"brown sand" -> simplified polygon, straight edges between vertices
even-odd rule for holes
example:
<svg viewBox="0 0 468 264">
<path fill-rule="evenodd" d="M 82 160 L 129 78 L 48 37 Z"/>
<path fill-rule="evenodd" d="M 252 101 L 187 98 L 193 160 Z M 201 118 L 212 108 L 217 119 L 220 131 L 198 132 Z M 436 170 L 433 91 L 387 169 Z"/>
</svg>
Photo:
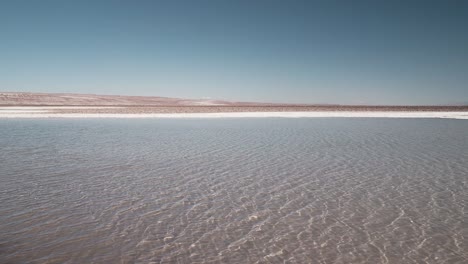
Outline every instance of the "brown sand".
<svg viewBox="0 0 468 264">
<path fill-rule="evenodd" d="M 108 114 L 140 114 L 163 113 L 218 113 L 241 112 L 298 112 L 321 111 L 406 111 L 432 111 L 430 112 L 437 111 L 449 112 L 453 111 L 457 112 L 468 111 L 468 107 L 460 106 L 459 107 L 453 106 L 283 106 L 277 105 L 279 106 L 174 106 L 152 107 L 144 107 L 136 106 L 109 108 L 77 109 L 56 109 L 51 111 L 55 113 L 78 113 L 89 114 L 93 113 Z"/>
<path fill-rule="evenodd" d="M 0 92 L 0 106 L 33 106 L 37 107 L 44 106 L 62 106 L 65 108 L 49 110 L 54 113 L 78 113 L 88 114 L 92 113 L 109 114 L 140 114 L 163 113 L 218 113 L 241 112 L 298 112 L 321 111 L 420 111 L 440 111 L 447 112 L 454 111 L 459 112 L 468 111 L 468 105 L 462 106 L 391 106 L 347 105 L 303 105 L 281 104 L 221 101 L 223 100 L 210 100 L 204 99 L 196 100 L 160 97 L 134 96 L 99 95 L 81 94 L 59 94 L 37 93 L 14 93 Z M 74 108 L 66 109 L 65 106 L 92 106 L 97 108 Z M 115 106 L 111 108 L 104 107 Z"/>
</svg>

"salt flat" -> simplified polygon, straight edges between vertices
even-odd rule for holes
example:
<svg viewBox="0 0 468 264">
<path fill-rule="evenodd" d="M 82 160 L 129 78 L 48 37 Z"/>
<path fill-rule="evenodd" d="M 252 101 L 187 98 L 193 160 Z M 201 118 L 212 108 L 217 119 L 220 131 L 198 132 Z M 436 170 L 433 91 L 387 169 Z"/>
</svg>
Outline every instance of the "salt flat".
<svg viewBox="0 0 468 264">
<path fill-rule="evenodd" d="M 270 117 L 293 118 L 297 118 L 344 117 L 349 117 L 390 118 L 438 118 L 461 119 L 468 119 L 468 111 L 367 111 L 292 111 L 270 112 L 208 112 L 204 113 L 190 112 L 182 113 L 178 112 L 172 113 L 153 113 L 149 112 L 135 113 L 131 111 L 125 111 L 126 108 L 120 107 L 123 111 L 112 111 L 115 109 L 119 109 L 119 107 L 0 107 L 0 118 L 253 118 Z M 66 112 L 62 110 L 91 110 L 86 112 L 74 111 Z M 110 108 L 110 111 L 100 112 L 100 110 L 105 110 Z"/>
</svg>

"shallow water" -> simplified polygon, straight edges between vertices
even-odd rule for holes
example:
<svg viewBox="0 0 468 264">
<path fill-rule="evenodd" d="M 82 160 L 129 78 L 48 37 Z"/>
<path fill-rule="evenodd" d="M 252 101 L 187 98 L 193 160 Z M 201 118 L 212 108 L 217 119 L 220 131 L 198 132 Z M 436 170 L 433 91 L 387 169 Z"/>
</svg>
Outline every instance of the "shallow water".
<svg viewBox="0 0 468 264">
<path fill-rule="evenodd" d="M 468 263 L 468 122 L 461 120 L 418 119 L 314 118 L 290 119 L 266 118 L 261 119 L 173 120 L 144 119 L 140 120 L 89 119 L 51 120 L 0 120 L 0 263 L 349 263 Z"/>
</svg>

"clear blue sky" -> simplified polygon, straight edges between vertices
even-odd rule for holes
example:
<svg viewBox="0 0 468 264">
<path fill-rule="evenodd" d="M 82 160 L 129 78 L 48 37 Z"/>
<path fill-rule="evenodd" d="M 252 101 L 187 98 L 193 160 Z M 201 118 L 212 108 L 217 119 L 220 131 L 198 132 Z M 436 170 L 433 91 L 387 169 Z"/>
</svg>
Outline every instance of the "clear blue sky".
<svg viewBox="0 0 468 264">
<path fill-rule="evenodd" d="M 235 0 L 191 1 L 107 1 L 91 0 L 67 1 L 1 0 L 0 5 L 0 91 L 61 92 L 163 96 L 191 98 L 214 98 L 234 100 L 304 103 L 378 104 L 443 104 L 468 103 L 468 1 L 315 1 Z"/>
</svg>

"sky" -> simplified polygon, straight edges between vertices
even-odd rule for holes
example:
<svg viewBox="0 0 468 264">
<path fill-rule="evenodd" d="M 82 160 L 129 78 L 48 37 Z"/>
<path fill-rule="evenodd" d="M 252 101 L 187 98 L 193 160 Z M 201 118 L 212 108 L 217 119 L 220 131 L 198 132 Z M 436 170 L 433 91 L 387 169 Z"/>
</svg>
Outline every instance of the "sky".
<svg viewBox="0 0 468 264">
<path fill-rule="evenodd" d="M 0 0 L 0 91 L 145 95 L 187 98 L 208 98 L 241 101 L 329 104 L 382 104 L 405 105 L 468 104 L 468 1 L 398 1 L 337 1 L 215 0 L 165 1 L 161 0 L 115 1 L 92 0 L 68 1 Z"/>
</svg>

